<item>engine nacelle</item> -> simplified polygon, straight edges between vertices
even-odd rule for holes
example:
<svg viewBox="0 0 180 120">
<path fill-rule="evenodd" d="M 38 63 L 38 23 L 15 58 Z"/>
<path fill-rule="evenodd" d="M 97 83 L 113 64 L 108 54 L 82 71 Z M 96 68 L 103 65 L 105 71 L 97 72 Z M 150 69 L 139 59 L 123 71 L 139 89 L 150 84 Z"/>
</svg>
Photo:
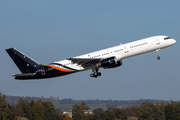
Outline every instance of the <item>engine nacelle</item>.
<svg viewBox="0 0 180 120">
<path fill-rule="evenodd" d="M 116 57 L 113 57 L 105 59 L 100 62 L 100 66 L 104 68 L 112 68 L 117 67 L 122 65 L 122 62 L 121 61 L 117 61 Z"/>
</svg>

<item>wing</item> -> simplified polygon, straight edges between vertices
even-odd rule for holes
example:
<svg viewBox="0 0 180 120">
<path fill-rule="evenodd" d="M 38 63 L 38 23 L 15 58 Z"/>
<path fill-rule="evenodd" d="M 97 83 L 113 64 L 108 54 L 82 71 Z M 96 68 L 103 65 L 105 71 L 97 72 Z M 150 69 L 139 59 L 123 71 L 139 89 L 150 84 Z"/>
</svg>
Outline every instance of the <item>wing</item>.
<svg viewBox="0 0 180 120">
<path fill-rule="evenodd" d="M 94 58 L 96 59 L 90 58 L 66 58 L 66 60 L 69 60 L 73 62 L 73 63 L 77 63 L 77 64 L 82 66 L 85 67 L 99 62 L 103 59 L 99 58 Z"/>
</svg>

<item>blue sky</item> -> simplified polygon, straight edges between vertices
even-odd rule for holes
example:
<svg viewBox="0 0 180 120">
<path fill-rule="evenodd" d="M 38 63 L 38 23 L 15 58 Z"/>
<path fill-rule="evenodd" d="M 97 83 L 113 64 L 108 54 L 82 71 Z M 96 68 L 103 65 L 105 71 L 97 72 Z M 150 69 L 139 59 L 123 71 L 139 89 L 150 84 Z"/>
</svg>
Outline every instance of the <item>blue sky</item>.
<svg viewBox="0 0 180 120">
<path fill-rule="evenodd" d="M 0 67 L 0 90 L 3 94 L 15 96 L 41 96 L 48 97 L 51 95 L 62 99 L 67 98 L 78 99 L 130 100 L 145 99 L 180 100 L 179 91 L 180 77 L 179 70 L 180 66 L 179 61 L 180 57 L 178 53 L 179 52 L 180 26 L 180 6 L 179 8 L 180 1 L 176 0 L 168 1 L 160 0 L 156 1 L 132 0 L 117 0 L 111 1 L 107 0 L 95 1 L 96 0 L 86 1 L 81 0 L 73 1 L 62 0 L 48 1 L 49 0 L 27 1 L 20 0 L 16 1 L 0 1 L 0 54 L 1 58 Z M 95 79 L 89 77 L 91 70 L 73 74 L 66 76 L 43 80 L 23 81 L 14 80 L 11 74 L 20 73 L 19 69 L 15 65 L 11 59 L 5 51 L 6 48 L 14 47 L 42 64 L 47 64 L 56 61 L 62 60 L 68 57 L 72 57 L 80 55 L 120 44 L 121 43 L 125 43 L 156 35 L 167 35 L 173 38 L 177 41 L 176 44 L 161 51 L 161 59 L 159 62 L 156 58 L 156 52 L 152 52 L 123 60 L 123 65 L 120 67 L 112 69 L 100 69 L 102 76 Z"/>
</svg>

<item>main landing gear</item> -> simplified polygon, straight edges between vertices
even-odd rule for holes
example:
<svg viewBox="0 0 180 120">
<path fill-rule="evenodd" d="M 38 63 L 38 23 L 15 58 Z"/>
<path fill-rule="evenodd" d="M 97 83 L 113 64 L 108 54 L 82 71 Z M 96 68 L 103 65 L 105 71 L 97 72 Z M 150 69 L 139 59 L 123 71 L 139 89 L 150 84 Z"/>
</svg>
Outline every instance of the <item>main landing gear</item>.
<svg viewBox="0 0 180 120">
<path fill-rule="evenodd" d="M 93 72 L 95 73 L 91 73 L 90 76 L 91 77 L 98 78 L 96 77 L 101 76 L 101 73 L 99 72 Z"/>
<path fill-rule="evenodd" d="M 157 51 L 156 49 L 157 55 L 157 60 L 160 60 L 160 55 L 159 57 L 160 53 L 158 52 L 162 49 L 158 49 Z"/>
<path fill-rule="evenodd" d="M 98 78 L 96 77 L 101 76 L 101 73 L 97 71 L 100 70 L 98 68 L 94 69 L 96 70 L 92 69 L 93 73 L 90 74 L 90 77 Z"/>
</svg>

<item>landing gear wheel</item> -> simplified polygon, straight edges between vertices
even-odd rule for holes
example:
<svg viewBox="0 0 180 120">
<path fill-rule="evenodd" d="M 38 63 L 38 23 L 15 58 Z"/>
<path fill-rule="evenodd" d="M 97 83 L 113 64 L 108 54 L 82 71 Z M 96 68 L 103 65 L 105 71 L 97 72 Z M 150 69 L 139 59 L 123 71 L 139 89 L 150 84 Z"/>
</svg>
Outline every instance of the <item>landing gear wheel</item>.
<svg viewBox="0 0 180 120">
<path fill-rule="evenodd" d="M 158 49 L 156 50 L 157 54 L 157 60 L 160 60 L 159 54 L 160 56 L 160 50 L 162 49 Z"/>
<path fill-rule="evenodd" d="M 90 77 L 94 77 L 94 74 L 92 73 L 91 72 Z"/>
<path fill-rule="evenodd" d="M 101 76 L 101 73 L 99 72 L 96 74 L 99 76 Z"/>
<path fill-rule="evenodd" d="M 96 79 L 98 75 L 95 71 L 95 73 L 93 73 L 93 75 Z"/>
<path fill-rule="evenodd" d="M 94 72 L 90 74 L 90 77 L 98 78 L 96 77 L 101 76 L 101 73 L 97 71 L 100 69 L 97 67 L 96 68 L 92 68 L 92 72 Z"/>
<path fill-rule="evenodd" d="M 91 77 L 98 78 L 96 77 L 101 76 L 101 73 L 99 72 L 93 72 L 95 73 L 91 73 L 90 76 Z"/>
<path fill-rule="evenodd" d="M 92 73 L 95 75 L 93 76 L 98 76 L 98 73 L 96 72 Z"/>
<path fill-rule="evenodd" d="M 94 78 L 97 78 L 99 76 L 95 75 L 94 74 Z"/>
<path fill-rule="evenodd" d="M 157 60 L 160 60 L 160 57 L 158 55 Z"/>
</svg>

